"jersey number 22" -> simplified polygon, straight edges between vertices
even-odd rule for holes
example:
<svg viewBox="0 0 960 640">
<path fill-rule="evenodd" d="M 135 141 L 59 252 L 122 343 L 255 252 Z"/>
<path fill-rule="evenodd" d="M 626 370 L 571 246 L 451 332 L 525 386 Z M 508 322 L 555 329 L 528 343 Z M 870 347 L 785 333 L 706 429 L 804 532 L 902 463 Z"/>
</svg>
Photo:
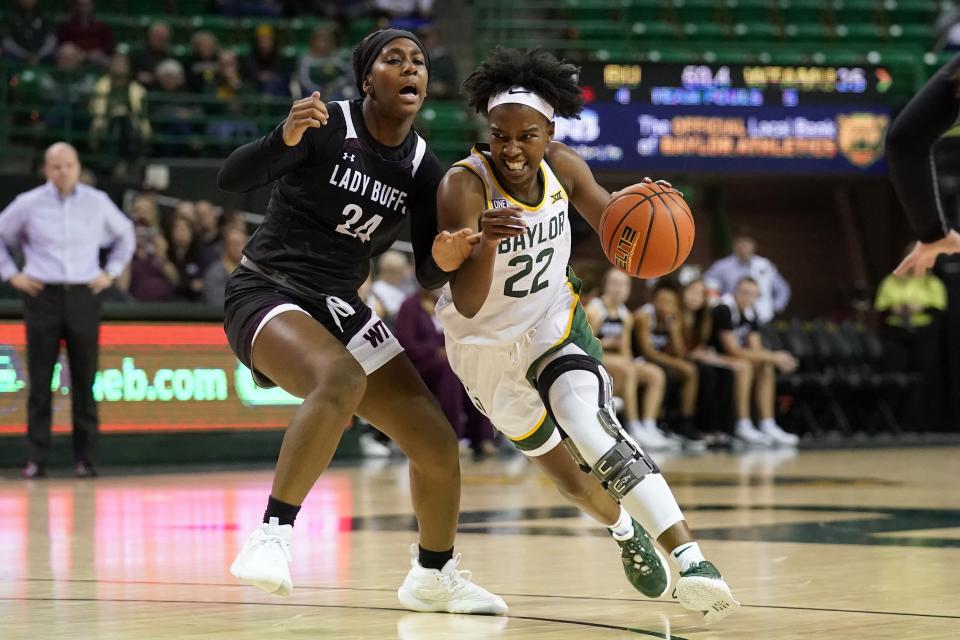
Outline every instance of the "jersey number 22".
<svg viewBox="0 0 960 640">
<path fill-rule="evenodd" d="M 521 254 L 514 257 L 507 264 L 512 267 L 521 266 L 521 270 L 506 279 L 504 286 L 504 295 L 509 297 L 520 298 L 547 288 L 550 282 L 541 279 L 551 263 L 554 252 L 553 248 L 548 247 L 539 253 L 534 260 L 533 255 Z M 535 264 L 544 263 L 533 278 L 530 288 L 526 290 L 517 288 L 518 281 L 526 277 L 532 272 Z"/>
</svg>

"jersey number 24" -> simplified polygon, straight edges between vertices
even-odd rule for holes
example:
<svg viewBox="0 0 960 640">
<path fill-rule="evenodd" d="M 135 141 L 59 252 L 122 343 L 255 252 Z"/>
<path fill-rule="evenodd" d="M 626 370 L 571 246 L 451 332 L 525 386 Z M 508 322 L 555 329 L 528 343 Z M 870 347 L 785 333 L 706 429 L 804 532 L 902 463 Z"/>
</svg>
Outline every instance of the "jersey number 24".
<svg viewBox="0 0 960 640">
<path fill-rule="evenodd" d="M 342 214 L 348 218 L 344 223 L 337 226 L 336 231 L 352 237 L 358 238 L 364 242 L 369 242 L 373 233 L 382 221 L 382 216 L 375 214 L 356 228 L 351 227 L 359 221 L 363 214 L 362 208 L 355 204 L 347 204 L 343 210 Z"/>
</svg>

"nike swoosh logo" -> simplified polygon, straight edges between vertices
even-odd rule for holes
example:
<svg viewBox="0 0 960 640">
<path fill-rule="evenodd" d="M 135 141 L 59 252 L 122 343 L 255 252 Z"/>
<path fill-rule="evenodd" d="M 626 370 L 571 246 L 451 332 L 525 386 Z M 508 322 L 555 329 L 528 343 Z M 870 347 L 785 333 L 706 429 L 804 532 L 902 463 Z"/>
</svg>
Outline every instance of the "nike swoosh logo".
<svg viewBox="0 0 960 640">
<path fill-rule="evenodd" d="M 512 89 L 510 89 L 509 91 L 508 89 L 508 94 L 512 95 L 517 94 L 529 94 L 532 92 L 525 90 L 516 91 Z"/>
<path fill-rule="evenodd" d="M 676 551 L 672 554 L 675 558 L 679 558 L 682 553 L 683 553 L 693 545 L 688 545 Z"/>
</svg>

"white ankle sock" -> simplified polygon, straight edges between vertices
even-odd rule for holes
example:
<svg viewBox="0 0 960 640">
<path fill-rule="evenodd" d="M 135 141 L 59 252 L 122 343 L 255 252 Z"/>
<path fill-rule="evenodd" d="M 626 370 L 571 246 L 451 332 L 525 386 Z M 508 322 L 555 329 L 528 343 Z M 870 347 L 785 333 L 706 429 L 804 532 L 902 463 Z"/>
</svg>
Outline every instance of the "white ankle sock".
<svg viewBox="0 0 960 640">
<path fill-rule="evenodd" d="M 671 552 L 671 558 L 676 564 L 681 572 L 685 571 L 692 566 L 700 562 L 705 560 L 697 542 L 690 542 L 679 546 Z"/>
<path fill-rule="evenodd" d="M 657 428 L 657 423 L 655 419 L 651 418 L 647 418 L 642 421 L 643 429 L 650 431 L 655 431 Z"/>
<path fill-rule="evenodd" d="M 627 512 L 621 505 L 619 519 L 613 524 L 607 527 L 612 533 L 614 538 L 619 541 L 623 541 L 631 539 L 634 534 L 634 529 L 631 516 Z"/>
<path fill-rule="evenodd" d="M 748 418 L 742 418 L 737 420 L 736 429 L 750 429 L 754 428 L 752 421 Z"/>
<path fill-rule="evenodd" d="M 773 427 L 777 427 L 775 420 L 772 418 L 768 418 L 760 421 L 759 425 L 758 425 L 761 429 Z"/>
<path fill-rule="evenodd" d="M 639 420 L 629 420 L 627 427 L 628 432 L 634 432 L 644 430 L 645 426 L 643 422 Z"/>
</svg>

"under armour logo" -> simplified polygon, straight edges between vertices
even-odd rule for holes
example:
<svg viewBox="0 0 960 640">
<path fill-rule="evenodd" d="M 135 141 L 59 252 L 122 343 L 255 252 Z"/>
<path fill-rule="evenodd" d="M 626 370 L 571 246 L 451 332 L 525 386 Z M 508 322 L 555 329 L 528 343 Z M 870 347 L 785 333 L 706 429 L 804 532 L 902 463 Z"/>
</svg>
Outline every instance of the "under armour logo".
<svg viewBox="0 0 960 640">
<path fill-rule="evenodd" d="M 385 342 L 390 335 L 389 331 L 382 320 L 378 320 L 362 337 L 366 340 L 375 348 L 381 343 Z"/>
<path fill-rule="evenodd" d="M 559 191 L 551 195 L 551 204 L 553 204 L 562 199 L 562 191 Z"/>
<path fill-rule="evenodd" d="M 346 160 L 355 161 L 355 155 L 351 153 L 345 153 L 347 152 L 343 153 L 343 160 Z"/>
</svg>

